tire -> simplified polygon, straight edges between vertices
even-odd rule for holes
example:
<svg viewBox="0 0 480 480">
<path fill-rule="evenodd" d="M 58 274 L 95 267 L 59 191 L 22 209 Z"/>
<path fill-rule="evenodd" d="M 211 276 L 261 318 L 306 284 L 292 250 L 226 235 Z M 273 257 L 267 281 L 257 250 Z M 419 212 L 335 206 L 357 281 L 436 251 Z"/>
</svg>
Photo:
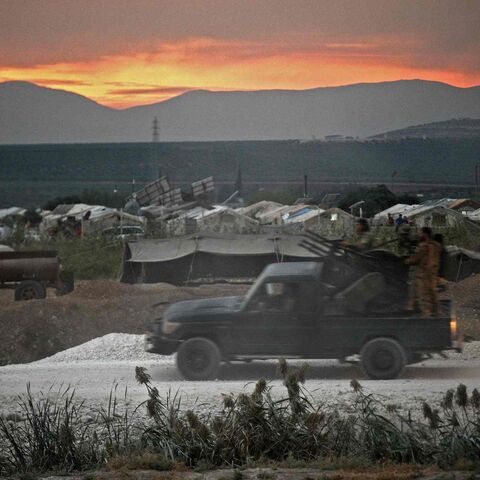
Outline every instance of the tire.
<svg viewBox="0 0 480 480">
<path fill-rule="evenodd" d="M 197 381 L 202 380 L 210 380 L 215 379 L 220 367 L 221 357 L 221 353 L 217 345 L 212 341 L 205 338 L 198 337 L 189 339 L 182 343 L 177 353 L 177 368 L 185 379 Z"/>
<path fill-rule="evenodd" d="M 33 280 L 25 280 L 18 285 L 15 289 L 15 301 L 29 300 L 36 299 L 42 299 L 46 298 L 46 289 L 44 285 L 37 281 Z"/>
<path fill-rule="evenodd" d="M 394 379 L 399 377 L 403 371 L 407 362 L 407 356 L 404 349 L 397 341 L 390 338 L 376 338 L 366 343 L 360 352 L 362 369 L 369 378 L 376 380 Z"/>
</svg>

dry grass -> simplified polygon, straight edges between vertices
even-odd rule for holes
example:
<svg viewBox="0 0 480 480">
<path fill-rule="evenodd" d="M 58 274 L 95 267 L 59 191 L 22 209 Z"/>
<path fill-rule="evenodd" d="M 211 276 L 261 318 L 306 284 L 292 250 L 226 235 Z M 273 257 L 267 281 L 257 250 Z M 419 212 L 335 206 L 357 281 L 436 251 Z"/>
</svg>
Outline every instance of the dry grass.
<svg viewBox="0 0 480 480">
<path fill-rule="evenodd" d="M 259 380 L 250 393 L 224 397 L 222 410 L 215 414 L 181 409 L 181 397 L 173 392 L 161 398 L 145 369 L 136 367 L 136 379 L 147 388 L 147 400 L 139 406 L 146 408 L 149 420 L 139 419 L 134 411 L 119 408 L 121 401 L 114 390 L 106 407 L 92 413 L 76 402 L 72 390 L 34 397 L 30 391 L 19 399 L 20 418 L 0 417 L 0 476 L 15 472 L 67 472 L 105 466 L 112 472 L 125 472 L 143 470 L 180 473 L 187 468 L 198 472 L 221 468 L 234 468 L 233 480 L 249 479 L 240 468 L 263 468 L 260 480 L 269 480 L 271 474 L 265 468 L 313 469 L 328 478 L 351 478 L 371 479 L 414 478 L 430 465 L 448 469 L 459 467 L 471 470 L 480 467 L 480 394 L 476 389 L 469 393 L 464 385 L 448 391 L 439 406 L 422 405 L 423 419 L 417 420 L 409 413 L 403 414 L 367 392 L 355 381 L 350 382 L 355 395 L 348 415 L 314 404 L 304 385 L 306 368 L 292 369 L 282 360 L 278 368 L 283 377 L 286 393 L 284 399 L 273 398 L 270 385 L 264 380 Z"/>
</svg>

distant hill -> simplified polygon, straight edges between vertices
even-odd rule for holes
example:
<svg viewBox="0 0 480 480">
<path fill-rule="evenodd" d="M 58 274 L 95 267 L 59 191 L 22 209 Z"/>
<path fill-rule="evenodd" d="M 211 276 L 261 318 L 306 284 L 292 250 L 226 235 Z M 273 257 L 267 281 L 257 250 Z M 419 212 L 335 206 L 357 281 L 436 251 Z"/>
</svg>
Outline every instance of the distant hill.
<svg viewBox="0 0 480 480">
<path fill-rule="evenodd" d="M 454 119 L 445 121 L 428 123 L 419 125 L 410 126 L 402 129 L 390 131 L 369 137 L 379 139 L 390 139 L 395 140 L 407 138 L 473 138 L 480 137 L 480 119 L 465 118 L 461 119 Z"/>
<path fill-rule="evenodd" d="M 382 132 L 400 129 L 406 126 L 443 121 L 453 118 L 480 118 L 480 86 L 469 88 L 458 88 L 443 83 L 418 80 L 410 80 L 302 90 L 281 90 L 234 92 L 191 91 L 164 102 L 121 110 L 105 107 L 82 96 L 69 92 L 41 87 L 25 82 L 6 82 L 0 84 L 0 144 L 35 143 L 141 142 L 150 140 L 152 119 L 157 116 L 160 124 L 160 137 L 162 141 L 249 140 L 282 139 L 312 139 L 337 134 L 356 137 L 367 137 Z"/>
</svg>

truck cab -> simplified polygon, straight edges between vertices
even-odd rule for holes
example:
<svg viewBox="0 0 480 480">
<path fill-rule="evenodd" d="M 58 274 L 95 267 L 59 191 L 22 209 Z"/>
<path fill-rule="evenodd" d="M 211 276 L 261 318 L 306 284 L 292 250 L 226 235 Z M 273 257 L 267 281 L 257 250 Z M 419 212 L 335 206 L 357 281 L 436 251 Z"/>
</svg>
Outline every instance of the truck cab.
<svg viewBox="0 0 480 480">
<path fill-rule="evenodd" d="M 342 359 L 359 354 L 361 367 L 370 378 L 379 379 L 397 378 L 406 365 L 422 359 L 425 355 L 453 348 L 455 322 L 451 319 L 449 302 L 442 305 L 442 314 L 437 317 L 424 318 L 405 314 L 404 312 L 380 313 L 370 308 L 371 302 L 383 290 L 384 282 L 380 273 L 372 272 L 345 284 L 337 281 L 330 283 L 334 274 L 325 262 L 286 262 L 267 266 L 245 296 L 219 298 L 178 302 L 167 309 L 162 318 L 152 325 L 146 337 L 146 351 L 166 355 L 177 353 L 177 366 L 185 379 L 200 380 L 215 378 L 221 363 L 226 361 L 284 358 L 327 359 Z"/>
</svg>

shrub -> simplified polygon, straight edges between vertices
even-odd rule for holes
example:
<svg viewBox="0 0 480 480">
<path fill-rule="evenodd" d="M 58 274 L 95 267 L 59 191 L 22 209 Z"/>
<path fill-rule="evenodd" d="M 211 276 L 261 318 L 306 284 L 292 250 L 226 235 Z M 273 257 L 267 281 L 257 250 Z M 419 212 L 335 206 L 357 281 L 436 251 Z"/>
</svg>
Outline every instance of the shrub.
<svg viewBox="0 0 480 480">
<path fill-rule="evenodd" d="M 84 470 L 105 465 L 112 469 L 179 469 L 182 465 L 199 470 L 225 466 L 237 468 L 256 465 L 285 465 L 292 468 L 314 465 L 357 465 L 410 464 L 437 465 L 441 467 L 468 465 L 470 469 L 478 467 L 480 455 L 480 393 L 475 389 L 469 394 L 464 384 L 447 391 L 440 406 L 422 405 L 421 415 L 401 414 L 397 408 L 366 392 L 357 381 L 350 382 L 355 395 L 347 415 L 315 404 L 304 387 L 305 367 L 293 370 L 283 361 L 278 364 L 287 392 L 283 399 L 274 398 L 269 384 L 261 378 L 250 393 L 224 396 L 222 404 L 216 414 L 181 409 L 180 395 L 170 392 L 162 398 L 144 368 L 136 367 L 136 379 L 147 389 L 148 399 L 140 405 L 146 407 L 148 419 L 139 419 L 126 408 L 121 414 L 115 388 L 105 409 L 90 413 L 83 404 L 75 402 L 73 390 L 67 389 L 57 395 L 49 394 L 35 399 L 28 386 L 26 396 L 19 399 L 20 417 L 0 418 L 0 476 L 14 472 L 36 472 Z M 235 478 L 241 478 L 241 472 L 235 469 Z"/>
<path fill-rule="evenodd" d="M 48 240 L 36 241 L 21 245 L 22 250 L 57 250 L 64 270 L 73 271 L 76 279 L 114 279 L 119 277 L 122 266 L 122 260 L 124 245 L 121 240 L 90 235 L 82 238 L 76 237 L 68 239 L 59 238 L 54 241 Z"/>
<path fill-rule="evenodd" d="M 307 391 L 303 387 L 305 368 L 291 370 L 283 360 L 279 365 L 288 396 L 280 400 L 272 398 L 271 387 L 263 380 L 259 380 L 251 394 L 241 393 L 237 397 L 225 396 L 221 413 L 216 415 L 203 415 L 190 411 L 181 414 L 178 396 L 168 402 L 159 397 L 158 390 L 150 385 L 150 378 L 144 369 L 137 368 L 137 380 L 146 386 L 149 397 L 146 406 L 152 423 L 144 432 L 144 442 L 167 457 L 182 460 L 191 467 L 206 458 L 214 465 L 241 466 L 260 461 L 310 461 L 322 458 L 365 458 L 372 462 L 382 461 L 428 463 L 450 465 L 461 459 L 473 460 L 480 455 L 480 446 L 476 440 L 479 434 L 480 396 L 475 389 L 469 399 L 464 385 L 459 386 L 454 397 L 448 392 L 440 410 L 431 408 L 427 403 L 423 405 L 424 420 L 414 420 L 410 414 L 404 417 L 392 406 L 365 392 L 358 382 L 352 380 L 352 387 L 355 393 L 351 415 L 342 415 L 313 404 Z"/>
<path fill-rule="evenodd" d="M 114 279 L 119 277 L 121 271 L 123 250 L 123 244 L 120 240 L 109 239 L 93 236 L 87 236 L 83 238 L 77 238 L 57 241 L 55 246 L 58 250 L 64 269 L 75 273 L 76 278 L 81 279 Z"/>
<path fill-rule="evenodd" d="M 18 418 L 13 421 L 7 417 L 0 417 L 0 476 L 11 473 L 61 471 L 83 470 L 104 464 L 106 460 L 121 453 L 126 455 L 135 444 L 130 434 L 134 427 L 133 419 L 127 408 L 121 416 L 118 412 L 118 401 L 116 395 L 116 386 L 112 391 L 107 407 L 95 412 L 89 411 L 82 402 L 76 402 L 74 390 L 68 388 L 55 392 L 51 390 L 44 395 L 34 396 L 27 384 L 27 393 L 19 398 L 17 406 L 21 412 L 22 421 Z"/>
</svg>

